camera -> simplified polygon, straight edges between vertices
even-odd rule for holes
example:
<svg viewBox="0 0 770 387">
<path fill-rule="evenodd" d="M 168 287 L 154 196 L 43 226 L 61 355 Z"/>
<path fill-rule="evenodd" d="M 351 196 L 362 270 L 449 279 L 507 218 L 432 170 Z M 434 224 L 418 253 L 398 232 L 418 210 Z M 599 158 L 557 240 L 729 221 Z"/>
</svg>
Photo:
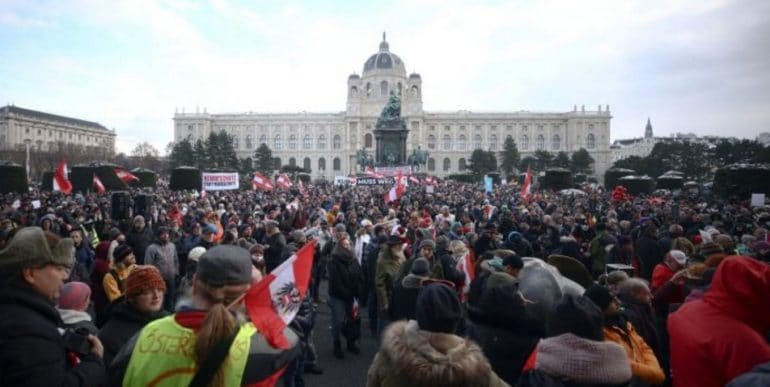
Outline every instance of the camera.
<svg viewBox="0 0 770 387">
<path fill-rule="evenodd" d="M 66 349 L 78 355 L 84 356 L 91 353 L 91 344 L 88 339 L 89 332 L 87 328 L 82 327 L 75 329 L 70 328 L 66 329 L 63 335 L 63 339 Z"/>
</svg>

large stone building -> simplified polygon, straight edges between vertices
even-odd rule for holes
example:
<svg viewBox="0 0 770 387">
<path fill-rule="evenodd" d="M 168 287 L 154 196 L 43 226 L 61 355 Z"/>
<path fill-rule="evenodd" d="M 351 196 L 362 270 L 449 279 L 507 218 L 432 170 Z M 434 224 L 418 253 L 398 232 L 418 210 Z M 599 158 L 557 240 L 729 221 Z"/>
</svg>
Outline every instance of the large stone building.
<svg viewBox="0 0 770 387">
<path fill-rule="evenodd" d="M 572 111 L 547 113 L 524 111 L 496 112 L 475 112 L 464 110 L 449 112 L 423 111 L 423 82 L 418 73 L 407 74 L 403 60 L 389 50 L 389 45 L 384 36 L 378 51 L 366 60 L 361 75 L 353 74 L 348 77 L 346 110 L 341 112 L 281 114 L 271 113 L 210 114 L 205 111 L 193 113 L 176 113 L 174 117 L 174 141 L 205 139 L 211 131 L 224 130 L 232 135 L 239 158 L 253 157 L 255 149 L 262 143 L 267 144 L 281 163 L 309 168 L 315 178 L 349 174 L 356 170 L 356 152 L 362 148 L 373 154 L 376 146 L 373 132 L 378 117 L 387 101 L 390 91 L 400 95 L 402 114 L 409 130 L 407 142 L 407 155 L 419 147 L 430 152 L 427 167 L 428 173 L 441 176 L 465 171 L 471 152 L 475 149 L 501 151 L 505 139 L 510 136 L 515 140 L 523 158 L 539 150 L 545 150 L 554 154 L 561 151 L 571 153 L 585 147 L 595 160 L 594 170 L 600 177 L 610 164 L 610 122 L 612 117 L 608 106 L 590 110 L 574 106 Z"/>
<path fill-rule="evenodd" d="M 83 146 L 84 152 L 93 153 L 88 150 L 99 150 L 100 154 L 110 155 L 114 154 L 116 132 L 108 129 L 99 123 L 21 108 L 16 106 L 8 105 L 0 108 L 0 150 L 25 150 L 28 144 L 33 151 L 49 152 L 58 150 L 60 146 L 73 144 Z"/>
</svg>

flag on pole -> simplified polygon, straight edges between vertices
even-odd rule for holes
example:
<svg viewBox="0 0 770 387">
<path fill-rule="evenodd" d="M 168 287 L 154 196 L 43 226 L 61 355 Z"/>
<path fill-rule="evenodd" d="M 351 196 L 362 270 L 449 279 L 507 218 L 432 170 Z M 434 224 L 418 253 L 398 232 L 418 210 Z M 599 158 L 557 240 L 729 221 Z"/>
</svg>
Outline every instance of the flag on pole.
<svg viewBox="0 0 770 387">
<path fill-rule="evenodd" d="M 72 190 L 72 185 L 68 178 L 67 167 L 66 160 L 62 159 L 59 163 L 55 172 L 53 182 L 53 191 L 60 191 L 66 194 L 71 194 Z"/>
<path fill-rule="evenodd" d="M 421 183 L 420 179 L 413 175 L 410 175 L 409 177 L 409 181 L 415 184 L 419 184 Z"/>
<path fill-rule="evenodd" d="M 312 240 L 300 249 L 249 290 L 245 297 L 247 312 L 252 322 L 263 335 L 269 344 L 275 348 L 286 349 L 290 345 L 282 332 L 296 315 L 305 297 L 310 280 L 316 241 Z"/>
<path fill-rule="evenodd" d="M 473 268 L 473 264 L 470 252 L 468 252 L 458 263 L 456 267 L 458 271 L 462 272 L 464 276 L 464 281 L 461 293 L 461 300 L 464 301 L 466 300 L 470 290 L 470 285 L 473 280 L 475 276 Z"/>
<path fill-rule="evenodd" d="M 433 185 L 435 184 L 435 180 L 434 177 L 430 176 L 427 176 L 425 179 L 425 183 L 428 185 Z"/>
<path fill-rule="evenodd" d="M 384 198 L 386 203 L 390 203 L 399 199 L 403 195 L 405 191 L 405 187 L 402 174 L 399 172 L 396 178 L 396 180 L 392 188 L 386 193 Z"/>
<path fill-rule="evenodd" d="M 252 186 L 253 190 L 262 189 L 260 190 L 269 191 L 275 188 L 273 183 L 267 178 L 258 172 L 254 172 L 252 180 Z"/>
<path fill-rule="evenodd" d="M 114 170 L 117 176 L 123 183 L 128 184 L 132 182 L 138 182 L 139 178 L 134 175 L 127 170 L 126 170 L 122 168 L 115 168 Z"/>
<path fill-rule="evenodd" d="M 529 166 L 528 165 L 527 171 L 524 182 L 521 189 L 521 197 L 524 199 L 528 199 L 531 193 L 531 179 L 532 181 L 531 170 Z"/>
<path fill-rule="evenodd" d="M 95 173 L 93 176 L 93 184 L 96 189 L 97 193 L 103 193 L 107 192 L 105 187 L 99 178 Z"/>
<path fill-rule="evenodd" d="M 276 180 L 276 182 L 277 186 L 283 189 L 288 189 L 293 185 L 289 177 L 285 174 L 280 174 Z"/>
<path fill-rule="evenodd" d="M 367 167 L 365 174 L 377 178 L 384 178 L 384 175 L 376 172 L 374 170 L 372 167 Z"/>
</svg>

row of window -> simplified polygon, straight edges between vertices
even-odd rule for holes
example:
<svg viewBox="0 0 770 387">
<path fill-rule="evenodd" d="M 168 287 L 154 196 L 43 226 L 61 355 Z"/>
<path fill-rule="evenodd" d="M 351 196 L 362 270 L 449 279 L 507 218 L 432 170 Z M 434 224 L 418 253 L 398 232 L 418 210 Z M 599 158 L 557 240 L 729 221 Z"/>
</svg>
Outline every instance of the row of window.
<svg viewBox="0 0 770 387">
<path fill-rule="evenodd" d="M 99 142 L 99 138 L 95 136 L 90 136 L 86 135 L 85 140 L 88 142 Z M 58 135 L 58 139 L 64 139 L 64 131 L 57 130 Z M 53 129 L 47 129 L 47 136 L 54 136 Z M 36 131 L 38 136 L 43 136 L 43 129 L 39 128 Z M 77 140 L 82 142 L 84 134 L 77 134 Z M 68 131 L 67 136 L 69 140 L 73 140 L 73 133 Z M 31 131 L 29 127 L 25 127 L 25 134 L 29 135 Z M 107 139 L 102 139 L 102 143 L 107 143 Z"/>
<path fill-rule="evenodd" d="M 465 158 L 460 158 L 458 161 L 458 170 L 463 173 L 467 168 L 467 162 Z M 448 158 L 444 158 L 442 164 L 443 171 L 451 171 L 452 161 Z M 339 157 L 335 157 L 332 162 L 333 166 L 333 171 L 341 171 L 341 160 Z M 322 157 L 318 159 L 317 166 L 319 171 L 326 171 L 326 159 Z M 427 169 L 430 171 L 436 171 L 436 160 L 433 158 L 429 158 L 427 162 Z M 312 171 L 311 160 L 308 156 L 303 159 L 303 168 L 310 170 Z M 289 158 L 288 165 L 293 166 L 297 165 L 295 157 Z M 281 166 L 281 158 L 275 158 L 275 166 Z"/>
<path fill-rule="evenodd" d="M 284 150 L 284 142 L 283 137 L 278 133 L 273 139 L 272 150 Z M 302 149 L 309 150 L 313 148 L 313 138 L 309 135 L 305 135 L 302 140 Z M 297 135 L 290 135 L 286 144 L 288 150 L 297 150 Z M 327 143 L 326 136 L 322 134 L 318 137 L 316 149 L 326 149 Z M 337 135 L 334 135 L 332 141 L 332 150 L 341 150 L 341 136 Z M 254 145 L 251 135 L 246 135 L 244 145 L 246 149 L 253 149 Z M 233 143 L 235 149 L 240 149 L 240 141 L 238 136 L 233 136 Z M 258 144 L 268 144 L 267 136 L 263 134 L 259 138 Z"/>
<path fill-rule="evenodd" d="M 528 135 L 522 135 L 517 143 L 518 150 L 528 150 L 530 146 L 530 140 Z M 467 137 L 462 134 L 457 137 L 456 150 L 463 151 L 467 151 Z M 493 134 L 489 136 L 488 146 L 488 150 L 494 151 L 498 150 L 498 136 Z M 551 150 L 561 150 L 561 138 L 557 133 L 551 137 Z M 452 137 L 447 134 L 442 137 L 442 149 L 447 151 L 452 149 Z M 545 137 L 542 135 L 538 135 L 535 141 L 535 150 L 545 150 Z M 594 135 L 590 133 L 586 136 L 585 148 L 589 149 L 594 149 L 596 144 Z M 472 149 L 483 149 L 483 141 L 482 136 L 477 134 L 473 139 Z M 437 146 L 436 136 L 430 134 L 427 139 L 427 143 L 428 149 L 435 150 Z"/>
</svg>

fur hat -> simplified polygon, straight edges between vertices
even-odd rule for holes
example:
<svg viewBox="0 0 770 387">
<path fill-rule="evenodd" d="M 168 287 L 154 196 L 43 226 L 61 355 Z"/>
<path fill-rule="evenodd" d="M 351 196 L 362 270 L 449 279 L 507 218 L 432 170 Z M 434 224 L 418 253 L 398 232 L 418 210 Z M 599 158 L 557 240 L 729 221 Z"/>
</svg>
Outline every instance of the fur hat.
<svg viewBox="0 0 770 387">
<path fill-rule="evenodd" d="M 134 268 L 126 279 L 125 282 L 125 296 L 129 297 L 140 294 L 148 290 L 158 289 L 166 292 L 166 287 L 165 282 L 162 277 L 160 272 L 156 267 L 149 265 L 142 265 Z"/>
<path fill-rule="evenodd" d="M 199 258 L 206 252 L 206 248 L 205 248 L 201 246 L 196 246 L 198 247 L 192 248 L 188 254 L 188 260 L 196 262 L 198 262 Z"/>
<path fill-rule="evenodd" d="M 416 319 L 421 330 L 440 333 L 454 333 L 463 315 L 462 307 L 459 299 L 456 293 L 453 289 L 446 285 L 438 283 L 434 283 L 424 287 L 418 296 L 416 303 L 417 310 L 416 315 Z"/>
<path fill-rule="evenodd" d="M 0 268 L 4 268 L 16 266 L 20 268 L 35 267 L 39 267 L 48 264 L 61 265 L 71 267 L 74 263 L 74 241 L 70 238 L 60 238 L 54 234 L 44 232 L 40 227 L 26 227 L 19 230 L 10 241 L 6 247 L 0 253 Z M 53 243 L 57 244 L 52 248 L 48 247 Z"/>
</svg>

